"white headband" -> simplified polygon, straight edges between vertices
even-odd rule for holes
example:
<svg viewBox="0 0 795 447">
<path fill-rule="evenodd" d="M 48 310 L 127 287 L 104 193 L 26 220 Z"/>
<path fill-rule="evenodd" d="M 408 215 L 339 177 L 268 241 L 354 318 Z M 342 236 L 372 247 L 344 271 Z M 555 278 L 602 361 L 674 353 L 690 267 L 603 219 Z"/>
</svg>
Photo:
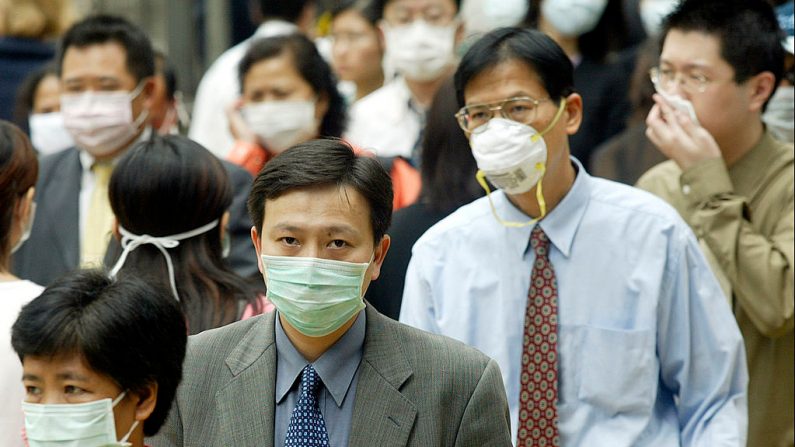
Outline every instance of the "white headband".
<svg viewBox="0 0 795 447">
<path fill-rule="evenodd" d="M 121 244 L 123 251 L 119 259 L 110 272 L 111 277 L 115 277 L 124 264 L 129 253 L 142 245 L 149 244 L 153 245 L 158 248 L 165 258 L 167 263 L 171 288 L 175 297 L 179 302 L 179 298 L 175 283 L 174 271 L 171 257 L 166 249 L 175 247 L 179 245 L 179 241 L 200 235 L 212 229 L 218 225 L 220 219 L 216 219 L 196 229 L 174 235 L 157 237 L 145 234 L 139 235 L 131 233 L 119 225 L 119 231 L 122 235 Z"/>
</svg>

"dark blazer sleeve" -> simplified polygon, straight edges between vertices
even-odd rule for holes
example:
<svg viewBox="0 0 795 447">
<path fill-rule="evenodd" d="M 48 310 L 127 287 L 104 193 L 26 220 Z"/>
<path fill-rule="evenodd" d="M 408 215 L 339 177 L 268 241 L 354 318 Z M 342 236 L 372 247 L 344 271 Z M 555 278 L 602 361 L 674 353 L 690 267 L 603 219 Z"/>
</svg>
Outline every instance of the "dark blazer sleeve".
<svg viewBox="0 0 795 447">
<path fill-rule="evenodd" d="M 247 202 L 253 179 L 249 173 L 242 168 L 232 163 L 222 160 L 228 173 L 234 196 L 230 211 L 230 218 L 228 226 L 228 230 L 231 240 L 231 252 L 227 260 L 234 271 L 244 277 L 250 277 L 258 274 L 257 259 L 255 250 L 250 235 L 252 223 L 247 210 Z"/>
</svg>

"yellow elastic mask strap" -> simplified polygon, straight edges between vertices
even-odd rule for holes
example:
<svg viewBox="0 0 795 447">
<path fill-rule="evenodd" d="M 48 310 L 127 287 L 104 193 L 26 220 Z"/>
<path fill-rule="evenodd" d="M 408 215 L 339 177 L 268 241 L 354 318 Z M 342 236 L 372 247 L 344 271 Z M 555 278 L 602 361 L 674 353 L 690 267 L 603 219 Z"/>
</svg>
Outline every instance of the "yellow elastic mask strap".
<svg viewBox="0 0 795 447">
<path fill-rule="evenodd" d="M 477 171 L 476 178 L 481 187 L 486 191 L 488 202 L 493 215 L 500 224 L 506 227 L 515 228 L 519 228 L 533 225 L 546 215 L 546 204 L 543 195 L 543 191 L 542 184 L 544 176 L 544 172 L 536 185 L 536 197 L 541 213 L 539 217 L 526 222 L 505 221 L 498 214 L 491 197 L 491 191 L 486 180 L 485 173 L 481 170 Z M 545 171 L 545 166 L 541 163 L 537 163 L 536 168 Z"/>
<path fill-rule="evenodd" d="M 558 109 L 553 119 L 547 127 L 539 133 L 535 134 L 531 136 L 531 141 L 534 142 L 538 141 L 542 137 L 555 126 L 561 117 L 565 109 L 566 102 L 565 98 L 561 98 Z"/>
</svg>

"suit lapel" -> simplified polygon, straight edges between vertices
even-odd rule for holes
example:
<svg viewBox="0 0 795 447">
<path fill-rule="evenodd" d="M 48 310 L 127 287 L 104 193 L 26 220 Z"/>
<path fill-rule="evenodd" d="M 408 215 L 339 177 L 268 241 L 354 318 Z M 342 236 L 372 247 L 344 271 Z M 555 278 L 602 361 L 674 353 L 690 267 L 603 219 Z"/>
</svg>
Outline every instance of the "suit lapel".
<svg viewBox="0 0 795 447">
<path fill-rule="evenodd" d="M 416 406 L 400 393 L 400 388 L 413 373 L 411 366 L 404 357 L 401 345 L 388 330 L 384 323 L 385 318 L 369 305 L 366 309 L 367 325 L 362 362 L 357 385 L 349 445 L 354 446 L 406 446 L 417 415 Z"/>
<path fill-rule="evenodd" d="M 79 244 L 80 236 L 79 213 L 80 191 L 82 179 L 82 169 L 79 158 L 79 151 L 72 147 L 65 156 L 62 169 L 53 169 L 52 179 L 48 181 L 48 187 L 39 194 L 46 195 L 50 204 L 47 208 L 49 212 L 47 216 L 40 216 L 44 221 L 52 223 L 47 229 L 47 237 L 51 240 L 51 244 L 59 254 L 68 271 L 75 268 L 79 265 Z"/>
<path fill-rule="evenodd" d="M 259 321 L 241 340 L 225 361 L 233 376 L 232 380 L 216 393 L 216 404 L 219 410 L 219 429 L 215 437 L 216 445 L 253 446 L 274 446 L 275 394 L 276 373 L 275 318 L 275 311 L 261 316 Z"/>
</svg>

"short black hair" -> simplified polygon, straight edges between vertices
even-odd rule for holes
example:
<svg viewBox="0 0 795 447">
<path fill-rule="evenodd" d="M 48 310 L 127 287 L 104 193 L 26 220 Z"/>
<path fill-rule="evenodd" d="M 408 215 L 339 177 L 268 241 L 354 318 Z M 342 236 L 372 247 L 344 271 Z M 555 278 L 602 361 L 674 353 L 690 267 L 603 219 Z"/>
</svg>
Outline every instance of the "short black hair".
<svg viewBox="0 0 795 447">
<path fill-rule="evenodd" d="M 27 75 L 17 90 L 14 113 L 14 123 L 28 134 L 30 134 L 28 124 L 29 117 L 32 113 L 33 109 L 36 91 L 43 80 L 49 76 L 53 76 L 58 77 L 57 67 L 52 63 L 47 63 Z"/>
<path fill-rule="evenodd" d="M 261 235 L 266 200 L 275 199 L 292 190 L 332 185 L 353 187 L 366 199 L 370 207 L 370 218 L 375 244 L 382 239 L 391 223 L 393 196 L 392 184 L 389 175 L 375 157 L 357 156 L 351 146 L 339 139 L 318 139 L 299 144 L 290 148 L 268 162 L 255 179 L 248 200 L 248 208 L 250 216 L 257 230 Z"/>
<path fill-rule="evenodd" d="M 464 91 L 468 83 L 479 74 L 505 61 L 516 60 L 524 63 L 538 75 L 540 81 L 552 100 L 564 98 L 574 92 L 573 65 L 563 50 L 548 36 L 540 31 L 513 27 L 506 27 L 491 31 L 475 42 L 463 57 L 455 74 L 455 88 L 459 106 L 465 105 Z"/>
<path fill-rule="evenodd" d="M 347 11 L 355 11 L 371 24 L 372 26 L 376 26 L 379 19 L 381 18 L 382 12 L 376 9 L 376 5 L 377 1 L 373 0 L 340 0 L 336 6 L 331 11 L 331 15 L 332 19 Z"/>
<path fill-rule="evenodd" d="M 27 356 L 50 357 L 65 355 L 80 355 L 91 369 L 111 378 L 123 389 L 136 392 L 153 383 L 157 383 L 157 404 L 152 414 L 144 423 L 144 434 L 151 437 L 160 429 L 167 416 L 178 385 L 181 379 L 187 339 L 186 325 L 179 307 L 167 289 L 156 287 L 139 278 L 128 278 L 113 280 L 100 270 L 86 270 L 74 272 L 58 279 L 22 309 L 12 328 L 11 344 L 22 362 Z"/>
<path fill-rule="evenodd" d="M 382 19 L 384 10 L 388 4 L 395 0 L 373 0 L 372 9 L 375 15 L 378 19 Z M 460 12 L 461 0 L 453 0 L 456 7 L 456 13 Z M 499 1 L 505 1 L 501 0 Z"/>
<path fill-rule="evenodd" d="M 315 0 L 260 0 L 260 10 L 264 19 L 273 19 L 275 18 L 294 23 L 299 19 L 304 9 L 307 4 L 313 4 Z"/>
<path fill-rule="evenodd" d="M 63 58 L 67 50 L 71 47 L 81 48 L 113 42 L 122 46 L 126 52 L 126 68 L 138 83 L 143 79 L 154 75 L 155 70 L 154 53 L 150 40 L 140 28 L 124 18 L 108 15 L 93 15 L 73 25 L 64 35 L 60 43 L 57 58 L 58 73 L 62 73 Z"/>
<path fill-rule="evenodd" d="M 304 35 L 297 33 L 263 38 L 252 43 L 240 62 L 238 68 L 240 87 L 242 91 L 246 74 L 257 62 L 278 57 L 286 52 L 290 54 L 296 69 L 301 76 L 312 88 L 318 96 L 325 96 L 328 100 L 328 108 L 322 120 L 320 127 L 320 135 L 324 137 L 341 137 L 346 125 L 347 118 L 345 102 L 337 87 L 337 80 L 330 66 L 319 53 L 315 44 Z"/>
<path fill-rule="evenodd" d="M 762 72 L 771 72 L 775 77 L 774 89 L 783 76 L 785 53 L 781 43 L 784 34 L 780 29 L 774 10 L 770 4 L 764 0 L 685 0 L 664 20 L 660 40 L 663 44 L 669 32 L 675 30 L 686 32 L 700 32 L 717 37 L 720 42 L 721 57 L 735 70 L 735 83 L 741 83 Z"/>
</svg>

